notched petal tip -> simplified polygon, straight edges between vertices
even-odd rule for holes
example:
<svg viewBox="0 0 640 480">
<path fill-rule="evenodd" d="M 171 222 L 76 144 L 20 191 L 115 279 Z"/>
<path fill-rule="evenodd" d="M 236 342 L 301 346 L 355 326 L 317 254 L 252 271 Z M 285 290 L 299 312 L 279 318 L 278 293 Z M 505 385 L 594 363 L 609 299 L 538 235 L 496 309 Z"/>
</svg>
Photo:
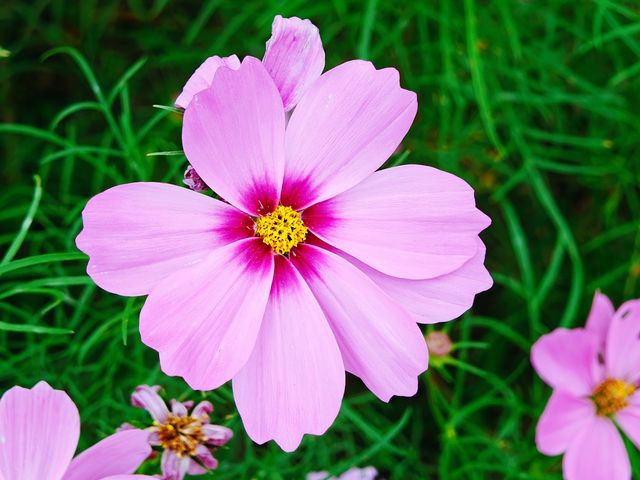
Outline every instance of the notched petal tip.
<svg viewBox="0 0 640 480">
<path fill-rule="evenodd" d="M 263 63 L 274 80 L 281 95 L 285 111 L 291 110 L 312 84 L 321 74 L 324 68 L 325 56 L 318 28 L 309 20 L 296 17 L 285 18 L 277 14 L 272 25 L 272 34 L 266 45 Z"/>
</svg>

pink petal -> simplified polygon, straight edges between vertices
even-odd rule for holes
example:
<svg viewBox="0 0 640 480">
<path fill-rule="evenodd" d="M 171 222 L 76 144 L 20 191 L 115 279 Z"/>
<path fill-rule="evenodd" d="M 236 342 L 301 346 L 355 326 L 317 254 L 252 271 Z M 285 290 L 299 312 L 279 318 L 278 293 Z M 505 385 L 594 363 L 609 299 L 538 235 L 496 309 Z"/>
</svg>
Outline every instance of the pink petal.
<svg viewBox="0 0 640 480">
<path fill-rule="evenodd" d="M 147 410 L 154 420 L 159 423 L 164 423 L 169 415 L 169 411 L 164 401 L 157 392 L 160 390 L 160 386 L 139 385 L 131 396 L 131 402 L 133 406 Z"/>
<path fill-rule="evenodd" d="M 339 250 L 331 250 L 347 259 L 365 273 L 389 295 L 411 313 L 416 322 L 430 324 L 448 321 L 458 317 L 471 308 L 476 294 L 489 289 L 494 282 L 484 266 L 485 253 L 486 249 L 481 241 L 477 239 L 478 249 L 474 257 L 458 269 L 450 273 L 435 278 L 422 280 L 410 280 L 389 276 L 378 271 Z"/>
<path fill-rule="evenodd" d="M 74 459 L 62 480 L 101 480 L 108 475 L 133 474 L 137 469 L 147 458 L 151 453 L 151 448 L 148 441 L 149 432 L 142 430 L 127 430 L 113 434 L 86 450 Z"/>
<path fill-rule="evenodd" d="M 158 480 L 157 477 L 153 477 L 145 475 L 114 475 L 116 476 L 112 476 L 106 477 L 100 480 Z"/>
<path fill-rule="evenodd" d="M 605 355 L 605 361 L 607 372 L 610 377 L 623 379 L 634 384 L 640 380 L 640 300 L 633 300 L 624 303 L 616 312 L 612 319 L 608 334 Z"/>
<path fill-rule="evenodd" d="M 217 249 L 197 265 L 180 271 L 162 281 L 150 294 L 140 314 L 140 331 L 143 342 L 160 353 L 161 368 L 166 374 L 182 376 L 193 389 L 204 390 L 215 389 L 233 377 L 246 362 L 253 348 L 267 301 L 273 275 L 273 253 L 259 238 L 251 238 Z"/>
<path fill-rule="evenodd" d="M 198 445 L 196 453 L 197 458 L 202 465 L 208 469 L 216 469 L 218 465 L 218 461 L 214 458 L 210 450 L 202 445 Z M 194 473 L 190 472 L 192 474 Z"/>
<path fill-rule="evenodd" d="M 418 385 L 417 376 L 428 368 L 428 353 L 423 335 L 411 316 L 368 277 L 346 260 L 328 251 L 308 244 L 296 247 L 297 256 L 292 257 L 292 262 L 306 280 L 324 312 L 337 339 L 347 371 L 359 376 L 371 391 L 384 401 L 388 401 L 392 395 L 409 396 L 416 394 Z"/>
<path fill-rule="evenodd" d="M 539 451 L 546 455 L 558 455 L 564 452 L 580 432 L 589 425 L 596 413 L 594 404 L 590 399 L 577 397 L 559 390 L 554 390 L 537 425 L 536 434 L 536 444 Z"/>
<path fill-rule="evenodd" d="M 283 450 L 290 452 L 298 447 L 304 434 L 322 435 L 333 422 L 339 412 L 345 384 L 344 367 L 339 349 L 330 327 L 311 291 L 300 275 L 285 257 L 277 255 L 273 285 L 256 345 L 250 359 L 233 380 L 234 397 L 248 435 L 259 445 L 273 438 Z"/>
<path fill-rule="evenodd" d="M 210 401 L 200 401 L 194 408 L 192 412 L 192 416 L 198 417 L 207 416 L 214 410 L 214 408 Z"/>
<path fill-rule="evenodd" d="M 613 305 L 609 298 L 598 290 L 595 292 L 591 309 L 586 322 L 585 328 L 599 337 L 601 341 L 603 348 L 607 338 L 608 330 L 615 312 Z"/>
<path fill-rule="evenodd" d="M 202 431 L 206 439 L 206 443 L 216 446 L 221 446 L 227 443 L 233 436 L 233 431 L 226 427 L 218 425 L 210 424 L 206 424 L 202 426 Z"/>
<path fill-rule="evenodd" d="M 341 480 L 373 480 L 377 477 L 378 473 L 377 469 L 371 466 L 363 468 L 353 467 L 348 470 L 342 474 L 339 478 Z"/>
<path fill-rule="evenodd" d="M 634 444 L 640 450 L 640 390 L 637 390 L 629 399 L 629 406 L 617 413 L 615 417 L 617 422 L 625 434 Z"/>
<path fill-rule="evenodd" d="M 566 480 L 631 480 L 631 469 L 628 455 L 621 437 L 611 420 L 605 417 L 595 416 L 590 423 L 570 445 L 564 457 L 563 464 L 563 470 Z"/>
<path fill-rule="evenodd" d="M 238 70 L 223 68 L 216 73 L 211 88 L 198 93 L 185 110 L 182 135 L 183 146 L 187 158 L 207 185 L 227 201 L 250 214 L 270 212 L 277 206 L 281 187 L 284 165 L 284 136 L 285 120 L 281 98 L 273 81 L 259 60 L 247 56 Z"/>
<path fill-rule="evenodd" d="M 0 471 L 6 480 L 59 480 L 67 469 L 77 446 L 80 429 L 80 420 L 78 411 L 74 403 L 64 391 L 54 390 L 46 382 L 42 381 L 31 389 L 15 386 L 7 391 L 0 400 Z"/>
<path fill-rule="evenodd" d="M 322 75 L 300 101 L 287 125 L 285 178 L 282 191 L 282 204 L 300 209 L 334 196 L 356 185 L 382 165 L 396 149 L 409 129 L 417 111 L 416 93 L 400 88 L 398 72 L 393 67 L 377 71 L 371 63 L 359 60 L 355 60 L 340 65 Z"/>
<path fill-rule="evenodd" d="M 229 205 L 209 197 L 184 188 L 162 183 L 143 182 L 120 185 L 109 189 L 93 197 L 87 204 L 83 211 L 84 228 L 76 240 L 77 247 L 91 257 L 86 271 L 100 287 L 113 293 L 130 296 L 148 294 L 159 281 L 174 272 L 198 262 L 214 249 L 233 241 L 253 235 L 252 222 L 247 216 Z"/>
<path fill-rule="evenodd" d="M 184 478 L 193 462 L 190 457 L 178 457 L 173 451 L 166 449 L 163 453 L 161 460 L 162 478 L 166 480 L 181 480 Z"/>
<path fill-rule="evenodd" d="M 291 110 L 316 79 L 321 75 L 324 68 L 325 55 L 318 28 L 308 20 L 302 20 L 296 17 L 287 18 L 277 15 L 273 21 L 271 38 L 267 41 L 263 64 L 273 79 L 280 93 L 286 111 Z"/>
<path fill-rule="evenodd" d="M 543 336 L 531 347 L 531 362 L 540 377 L 551 387 L 580 396 L 588 396 L 592 394 L 595 388 L 603 378 L 599 378 L 597 361 L 598 347 L 598 337 L 583 329 L 568 330 L 563 328 L 559 328 Z"/>
<path fill-rule="evenodd" d="M 172 399 L 170 403 L 171 405 L 171 410 L 174 415 L 179 416 L 186 416 L 188 415 L 188 411 L 186 406 L 181 402 L 174 399 Z"/>
<path fill-rule="evenodd" d="M 236 70 L 240 67 L 240 62 L 236 54 L 228 57 L 213 56 L 208 58 L 199 66 L 188 80 L 181 93 L 175 101 L 175 105 L 182 108 L 186 108 L 191 101 L 194 95 L 210 87 L 212 83 L 215 74 L 219 67 L 225 67 Z"/>
<path fill-rule="evenodd" d="M 465 181 L 453 175 L 430 167 L 415 165 L 405 165 L 376 172 L 353 188 L 329 200 L 313 206 L 304 212 L 303 219 L 312 232 L 323 240 L 362 261 L 371 267 L 391 276 L 412 279 L 433 278 L 456 271 L 477 254 L 479 244 L 477 234 L 489 225 L 490 219 L 476 208 L 473 190 Z"/>
<path fill-rule="evenodd" d="M 188 475 L 201 475 L 206 474 L 208 470 L 198 463 L 193 459 L 191 459 L 187 471 Z M 206 447 L 198 446 L 198 451 L 200 448 L 204 448 Z"/>
</svg>

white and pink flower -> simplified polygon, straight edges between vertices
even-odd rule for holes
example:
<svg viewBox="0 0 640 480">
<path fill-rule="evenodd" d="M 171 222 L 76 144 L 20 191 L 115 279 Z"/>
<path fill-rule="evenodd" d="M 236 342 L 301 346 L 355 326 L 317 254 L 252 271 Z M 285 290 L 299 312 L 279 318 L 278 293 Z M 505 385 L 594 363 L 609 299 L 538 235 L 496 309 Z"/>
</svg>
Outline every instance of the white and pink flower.
<svg viewBox="0 0 640 480">
<path fill-rule="evenodd" d="M 233 433 L 229 428 L 211 423 L 209 415 L 213 410 L 213 405 L 207 401 L 201 401 L 194 407 L 192 401 L 181 402 L 172 399 L 170 411 L 165 402 L 159 394 L 160 386 L 153 386 L 142 385 L 137 387 L 130 400 L 134 406 L 147 410 L 155 423 L 149 429 L 151 433 L 148 440 L 151 445 L 163 449 L 161 464 L 163 480 L 182 480 L 186 474 L 193 475 L 200 475 L 217 468 L 219 462 L 212 456 L 212 451 L 221 446 L 225 445 L 232 437 Z"/>
</svg>

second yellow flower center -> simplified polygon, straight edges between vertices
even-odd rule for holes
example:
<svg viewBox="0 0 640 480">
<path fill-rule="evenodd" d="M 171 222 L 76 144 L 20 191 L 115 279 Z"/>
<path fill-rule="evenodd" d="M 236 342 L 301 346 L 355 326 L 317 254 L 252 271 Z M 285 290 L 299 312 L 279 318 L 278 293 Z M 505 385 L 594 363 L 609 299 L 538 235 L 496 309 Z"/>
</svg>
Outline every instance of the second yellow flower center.
<svg viewBox="0 0 640 480">
<path fill-rule="evenodd" d="M 272 212 L 265 216 L 259 217 L 256 221 L 256 235 L 262 237 L 264 243 L 268 245 L 278 254 L 287 254 L 295 247 L 306 239 L 308 229 L 304 224 L 300 216 L 300 213 L 287 206 L 280 205 Z"/>
<path fill-rule="evenodd" d="M 608 416 L 616 413 L 628 406 L 628 397 L 633 394 L 636 390 L 634 386 L 622 380 L 616 379 L 607 379 L 597 387 L 593 395 L 593 400 L 596 406 L 597 414 L 601 416 Z"/>
<path fill-rule="evenodd" d="M 157 424 L 151 429 L 156 431 L 158 435 L 160 445 L 165 449 L 172 450 L 178 457 L 191 456 L 196 455 L 196 447 L 206 439 L 202 431 L 202 422 L 197 418 L 190 416 L 178 416 L 170 415 L 165 424 Z"/>
</svg>

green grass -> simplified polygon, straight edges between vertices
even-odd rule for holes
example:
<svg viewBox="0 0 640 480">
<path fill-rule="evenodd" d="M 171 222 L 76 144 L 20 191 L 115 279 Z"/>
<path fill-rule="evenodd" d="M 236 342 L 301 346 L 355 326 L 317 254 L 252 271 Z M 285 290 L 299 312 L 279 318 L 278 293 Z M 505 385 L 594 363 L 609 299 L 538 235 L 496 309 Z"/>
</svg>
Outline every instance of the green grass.
<svg viewBox="0 0 640 480">
<path fill-rule="evenodd" d="M 634 0 L 553 0 L 538 2 L 524 0 L 396 2 L 379 1 L 259 2 L 138 0 L 67 3 L 60 0 L 10 1 L 0 11 L 0 46 L 11 53 L 0 58 L 0 381 L 3 390 L 15 384 L 29 386 L 41 379 L 70 392 L 83 417 L 82 448 L 113 431 L 123 421 L 145 421 L 145 413 L 128 405 L 129 392 L 139 383 L 163 383 L 169 396 L 198 398 L 182 381 L 161 375 L 155 353 L 141 345 L 136 323 L 143 299 L 118 297 L 99 290 L 84 273 L 86 258 L 73 245 L 81 226 L 80 212 L 89 197 L 112 185 L 141 179 L 179 183 L 187 161 L 181 154 L 149 156 L 149 152 L 179 152 L 181 116 L 153 104 L 170 105 L 193 69 L 209 54 L 262 55 L 274 13 L 311 18 L 321 29 L 329 67 L 355 57 L 369 58 L 378 66 L 397 66 L 404 86 L 419 92 L 419 115 L 404 144 L 405 153 L 390 161 L 433 165 L 464 177 L 476 188 L 478 204 L 494 221 L 483 235 L 495 288 L 479 296 L 471 312 L 444 327 L 459 345 L 452 360 L 430 367 L 415 398 L 395 398 L 387 405 L 377 400 L 353 377 L 338 420 L 324 437 L 307 437 L 296 454 L 286 455 L 275 446 L 257 447 L 243 433 L 228 385 L 206 395 L 216 406 L 216 418 L 234 429 L 237 437 L 219 453 L 220 469 L 204 478 L 302 478 L 307 471 L 327 469 L 336 474 L 353 465 L 375 465 L 387 478 L 480 479 L 560 479 L 562 461 L 537 454 L 533 436 L 535 424 L 550 392 L 533 374 L 528 358 L 530 345 L 542 334 L 558 326 L 581 326 L 597 287 L 617 302 L 640 296 L 640 8 Z M 635 471 L 640 476 L 640 454 L 632 453 Z"/>
</svg>

